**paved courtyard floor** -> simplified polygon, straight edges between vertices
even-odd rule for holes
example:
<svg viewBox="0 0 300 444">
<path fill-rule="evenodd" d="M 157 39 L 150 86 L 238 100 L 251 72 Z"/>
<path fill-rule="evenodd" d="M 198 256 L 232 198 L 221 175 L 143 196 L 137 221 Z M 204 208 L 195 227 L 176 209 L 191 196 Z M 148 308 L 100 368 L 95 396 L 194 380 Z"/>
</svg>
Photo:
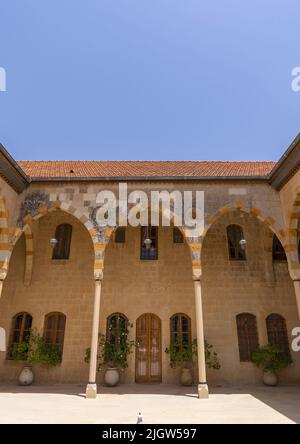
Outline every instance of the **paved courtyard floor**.
<svg viewBox="0 0 300 444">
<path fill-rule="evenodd" d="M 30 387 L 23 387 L 5 384 L 0 386 L 0 423 L 103 423 L 107 424 L 120 423 L 136 423 L 137 413 L 141 411 L 144 424 L 157 423 L 274 423 L 300 423 L 300 386 L 271 387 L 225 387 L 211 388 L 210 398 L 206 400 L 199 400 L 196 396 L 196 388 L 167 385 L 121 385 L 115 388 L 99 387 L 100 394 L 96 400 L 85 399 L 83 385 L 34 385 Z"/>
</svg>

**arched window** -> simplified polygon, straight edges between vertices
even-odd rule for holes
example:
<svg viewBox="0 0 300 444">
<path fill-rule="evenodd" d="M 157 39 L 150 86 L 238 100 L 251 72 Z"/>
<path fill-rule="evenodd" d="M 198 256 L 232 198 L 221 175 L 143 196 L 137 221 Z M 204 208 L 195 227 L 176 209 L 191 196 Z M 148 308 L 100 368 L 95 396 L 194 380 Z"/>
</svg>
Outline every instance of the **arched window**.
<svg viewBox="0 0 300 444">
<path fill-rule="evenodd" d="M 19 343 L 29 341 L 30 330 L 32 325 L 32 316 L 26 312 L 22 312 L 15 315 L 12 320 L 12 326 L 10 336 L 8 351 L 7 357 L 11 359 L 12 352 L 15 345 Z"/>
<path fill-rule="evenodd" d="M 179 228 L 177 227 L 173 227 L 173 243 L 183 243 L 184 239 L 183 241 L 183 235 Z"/>
<path fill-rule="evenodd" d="M 44 338 L 49 345 L 56 347 L 61 359 L 62 357 L 64 340 L 66 320 L 66 316 L 62 313 L 56 312 L 47 314 L 45 317 L 44 330 Z"/>
<path fill-rule="evenodd" d="M 125 227 L 118 227 L 115 232 L 115 242 L 118 243 L 125 243 L 125 239 L 126 233 Z"/>
<path fill-rule="evenodd" d="M 128 319 L 124 314 L 120 313 L 112 313 L 107 319 L 107 325 L 106 336 L 111 345 L 122 346 L 127 337 L 128 329 Z"/>
<path fill-rule="evenodd" d="M 232 224 L 232 225 L 227 226 L 226 231 L 227 229 L 227 237 L 228 247 L 229 259 L 232 260 L 246 260 L 246 255 L 245 250 L 241 244 L 240 240 L 244 239 L 242 227 L 241 226 Z"/>
<path fill-rule="evenodd" d="M 248 313 L 241 313 L 236 316 L 237 329 L 239 349 L 240 361 L 243 362 L 250 361 L 252 353 L 257 350 L 258 346 L 259 346 L 257 328 L 256 316 L 252 314 Z"/>
<path fill-rule="evenodd" d="M 178 313 L 172 316 L 170 320 L 170 337 L 171 343 L 176 343 L 181 351 L 185 346 L 189 346 L 191 343 L 191 320 L 186 314 Z"/>
<path fill-rule="evenodd" d="M 287 260 L 285 252 L 283 247 L 280 241 L 276 235 L 274 233 L 273 237 L 272 250 L 272 255 L 273 261 L 285 261 Z"/>
<path fill-rule="evenodd" d="M 268 339 L 269 344 L 275 346 L 279 349 L 288 357 L 290 356 L 289 344 L 285 319 L 279 314 L 272 313 L 266 318 L 266 322 Z"/>
<path fill-rule="evenodd" d="M 55 235 L 55 239 L 58 241 L 56 245 L 53 250 L 52 260 L 53 259 L 69 259 L 70 248 L 72 232 L 72 226 L 69 224 L 61 224 L 56 227 Z"/>
</svg>

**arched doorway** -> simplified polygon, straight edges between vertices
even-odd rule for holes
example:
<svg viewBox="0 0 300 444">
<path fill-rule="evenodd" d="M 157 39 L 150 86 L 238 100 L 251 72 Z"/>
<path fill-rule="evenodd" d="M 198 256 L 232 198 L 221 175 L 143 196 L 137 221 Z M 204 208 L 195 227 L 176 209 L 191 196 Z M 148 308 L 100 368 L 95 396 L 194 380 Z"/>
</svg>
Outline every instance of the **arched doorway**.
<svg viewBox="0 0 300 444">
<path fill-rule="evenodd" d="M 136 322 L 136 339 L 137 343 L 136 354 L 136 371 L 135 378 L 136 382 L 161 382 L 162 378 L 161 351 L 161 321 L 159 317 L 150 313 L 145 313 L 138 318 Z"/>
</svg>

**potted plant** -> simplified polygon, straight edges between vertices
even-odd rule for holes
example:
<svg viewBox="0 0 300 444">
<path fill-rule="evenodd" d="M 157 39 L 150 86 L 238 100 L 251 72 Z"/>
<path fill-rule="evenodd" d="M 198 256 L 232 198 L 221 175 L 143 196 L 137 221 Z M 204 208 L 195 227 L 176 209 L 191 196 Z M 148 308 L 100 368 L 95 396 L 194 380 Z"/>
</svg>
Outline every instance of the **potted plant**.
<svg viewBox="0 0 300 444">
<path fill-rule="evenodd" d="M 188 344 L 183 344 L 179 337 L 177 340 L 171 342 L 169 346 L 165 350 L 166 353 L 170 355 L 170 367 L 173 368 L 181 367 L 180 382 L 183 386 L 189 386 L 193 384 L 192 370 L 194 357 L 196 356 L 197 352 L 195 348 L 195 342 Z"/>
<path fill-rule="evenodd" d="M 12 360 L 27 362 L 26 363 L 21 372 L 18 379 L 20 385 L 31 385 L 34 380 L 34 374 L 32 368 L 34 364 L 43 364 L 52 367 L 58 365 L 61 361 L 61 357 L 57 348 L 48 344 L 44 338 L 35 330 L 31 330 L 25 341 L 13 344 L 10 356 Z"/>
<path fill-rule="evenodd" d="M 265 385 L 270 386 L 276 386 L 278 383 L 278 379 L 277 372 L 287 367 L 292 363 L 292 359 L 275 346 L 269 344 L 258 348 L 258 350 L 252 353 L 251 360 L 258 368 L 262 368 L 263 372 L 263 381 Z"/>
<path fill-rule="evenodd" d="M 192 370 L 194 361 L 197 355 L 197 341 L 195 338 L 190 344 L 182 345 L 182 340 L 181 342 L 179 337 L 176 341 L 171 342 L 168 348 L 166 348 L 165 352 L 170 355 L 170 367 L 175 368 L 179 366 L 181 367 L 180 383 L 183 385 L 188 386 L 192 385 L 193 381 Z M 206 363 L 209 368 L 218 369 L 220 368 L 220 364 L 217 357 L 217 353 L 212 350 L 214 347 L 205 340 L 205 359 Z"/>
<path fill-rule="evenodd" d="M 109 333 L 107 336 L 100 333 L 98 341 L 97 370 L 99 371 L 104 369 L 104 383 L 108 386 L 115 386 L 119 383 L 120 377 L 120 370 L 125 370 L 128 366 L 127 358 L 135 345 L 135 341 L 128 339 L 128 327 L 125 331 L 118 334 L 114 331 L 114 326 L 110 325 L 108 329 Z M 85 354 L 85 362 L 90 362 L 90 348 L 87 348 Z"/>
</svg>

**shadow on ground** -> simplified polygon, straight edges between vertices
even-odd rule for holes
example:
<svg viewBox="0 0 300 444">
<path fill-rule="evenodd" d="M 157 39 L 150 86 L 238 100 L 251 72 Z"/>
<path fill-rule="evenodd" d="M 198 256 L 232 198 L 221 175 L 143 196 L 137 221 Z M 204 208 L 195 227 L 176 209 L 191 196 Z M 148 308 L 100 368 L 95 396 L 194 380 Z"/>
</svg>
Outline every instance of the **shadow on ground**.
<svg viewBox="0 0 300 444">
<path fill-rule="evenodd" d="M 295 422 L 300 424 L 300 384 L 293 386 L 281 386 L 277 387 L 255 386 L 236 386 L 210 387 L 210 399 L 215 403 L 221 394 L 223 399 L 228 396 L 228 400 L 233 398 L 233 395 L 246 395 L 255 398 L 262 403 Z M 139 395 L 147 397 L 147 395 L 156 395 L 165 396 L 169 398 L 174 396 L 190 398 L 194 398 L 196 402 L 206 402 L 206 400 L 198 400 L 196 386 L 186 387 L 164 384 L 123 384 L 113 388 L 98 385 L 98 399 L 101 399 L 101 394 L 114 396 Z M 37 384 L 27 387 L 18 386 L 13 384 L 0 384 L 0 394 L 32 394 L 55 394 L 67 396 L 85 397 L 85 385 L 65 384 L 39 385 Z M 120 406 L 122 401 L 120 400 Z"/>
</svg>

